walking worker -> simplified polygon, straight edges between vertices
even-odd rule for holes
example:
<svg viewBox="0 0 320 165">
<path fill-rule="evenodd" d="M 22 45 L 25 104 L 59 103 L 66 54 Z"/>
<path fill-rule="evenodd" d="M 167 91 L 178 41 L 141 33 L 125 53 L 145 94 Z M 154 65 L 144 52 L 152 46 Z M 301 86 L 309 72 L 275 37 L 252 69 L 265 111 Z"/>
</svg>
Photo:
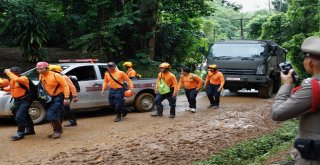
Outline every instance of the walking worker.
<svg viewBox="0 0 320 165">
<path fill-rule="evenodd" d="M 276 121 L 283 121 L 298 117 L 299 121 L 299 132 L 294 145 L 298 152 L 294 153 L 295 165 L 320 165 L 320 127 L 319 123 L 320 117 L 320 109 L 319 105 L 320 97 L 320 88 L 319 84 L 320 76 L 320 37 L 309 37 L 303 41 L 301 48 L 304 54 L 303 66 L 306 72 L 312 75 L 312 77 L 302 81 L 301 85 L 293 90 L 293 80 L 292 75 L 294 71 L 292 68 L 287 75 L 281 72 L 281 77 L 283 84 L 280 88 L 276 96 L 272 105 L 272 119 Z"/>
<path fill-rule="evenodd" d="M 126 62 L 124 62 L 123 65 L 126 69 L 128 71 L 126 73 L 130 79 L 136 79 L 138 75 L 134 69 L 133 70 L 133 66 L 132 62 L 128 61 Z"/>
<path fill-rule="evenodd" d="M 222 73 L 219 71 L 218 70 L 218 66 L 215 64 L 208 66 L 208 73 L 205 80 L 205 85 L 206 93 L 210 102 L 210 105 L 207 107 L 217 109 L 219 108 L 220 100 L 220 94 L 222 90 L 225 83 L 224 77 Z"/>
<path fill-rule="evenodd" d="M 170 109 L 170 118 L 174 118 L 175 117 L 176 97 L 178 90 L 178 85 L 177 80 L 175 75 L 169 71 L 171 67 L 170 64 L 165 62 L 165 63 L 160 64 L 159 67 L 160 72 L 158 76 L 155 89 L 155 93 L 157 94 L 155 99 L 155 103 L 157 111 L 150 115 L 154 117 L 159 116 L 163 116 L 163 107 L 162 102 L 165 98 L 169 101 Z"/>
<path fill-rule="evenodd" d="M 28 90 L 30 89 L 29 82 L 28 78 L 25 76 L 21 76 L 22 70 L 21 68 L 17 67 L 13 67 L 9 69 L 5 69 L 4 72 L 10 78 L 10 82 L 8 87 L 3 89 L 8 92 L 10 92 L 14 100 L 14 101 L 11 109 L 17 123 L 18 127 L 17 133 L 15 135 L 11 136 L 11 141 L 15 141 L 23 139 L 25 135 L 33 135 L 35 134 L 33 122 L 29 114 L 29 107 L 30 109 L 32 103 L 27 96 Z"/>
<path fill-rule="evenodd" d="M 46 62 L 39 62 L 36 64 L 36 68 L 39 74 L 39 82 L 38 87 L 43 87 L 43 93 L 48 93 L 45 95 L 50 95 L 46 98 L 52 98 L 45 101 L 40 101 L 44 107 L 46 111 L 46 119 L 51 122 L 51 123 L 53 127 L 53 134 L 48 135 L 48 138 L 57 139 L 61 137 L 63 131 L 61 126 L 60 117 L 61 109 L 63 109 L 63 106 L 66 105 L 70 104 L 70 94 L 69 87 L 63 76 L 54 72 L 50 71 L 49 70 L 49 64 Z M 40 89 L 38 92 L 40 93 Z"/>
<path fill-rule="evenodd" d="M 191 73 L 190 68 L 186 67 L 184 68 L 183 69 L 183 73 L 180 77 L 179 84 L 179 89 L 178 91 L 183 88 L 185 88 L 185 93 L 189 103 L 189 107 L 185 109 L 187 111 L 196 112 L 196 98 L 198 93 L 202 87 L 203 80 L 197 75 Z"/>
<path fill-rule="evenodd" d="M 73 102 L 77 102 L 78 101 L 77 92 L 76 88 L 71 80 L 68 76 L 61 73 L 62 71 L 62 67 L 59 65 L 49 65 L 49 70 L 62 75 L 65 80 L 67 83 L 69 87 L 70 93 L 70 104 L 73 100 Z M 64 107 L 62 111 L 61 112 L 61 117 L 60 119 L 62 124 L 65 115 L 68 120 L 69 120 L 68 123 L 64 125 L 64 127 L 68 127 L 77 126 L 77 123 L 75 114 L 73 110 L 71 108 L 69 103 L 68 105 L 64 105 Z"/>
<path fill-rule="evenodd" d="M 108 70 L 105 74 L 104 77 L 104 81 L 101 93 L 101 95 L 104 95 L 104 91 L 106 90 L 109 85 L 110 89 L 108 99 L 110 104 L 115 110 L 117 114 L 115 120 L 114 118 L 114 122 L 120 122 L 122 117 L 125 117 L 128 113 L 124 106 L 125 101 L 124 99 L 124 95 L 126 88 L 124 85 L 124 81 L 126 81 L 130 87 L 131 91 L 134 91 L 134 87 L 132 82 L 128 76 L 122 71 L 121 71 L 116 68 L 116 64 L 113 62 L 108 62 L 107 65 Z"/>
</svg>

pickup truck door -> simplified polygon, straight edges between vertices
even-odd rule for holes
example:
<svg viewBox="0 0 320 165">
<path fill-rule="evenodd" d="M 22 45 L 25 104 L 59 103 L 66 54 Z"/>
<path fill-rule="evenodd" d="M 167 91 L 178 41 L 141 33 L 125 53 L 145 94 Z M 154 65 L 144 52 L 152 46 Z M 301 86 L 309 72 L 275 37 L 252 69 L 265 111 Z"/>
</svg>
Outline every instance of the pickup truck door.
<svg viewBox="0 0 320 165">
<path fill-rule="evenodd" d="M 65 74 L 69 75 L 73 75 L 77 77 L 79 85 L 81 90 L 78 94 L 79 101 L 75 104 L 71 104 L 73 108 L 77 109 L 100 107 L 101 105 L 101 101 L 103 97 L 100 94 L 101 88 L 102 80 L 97 78 L 100 77 L 97 73 L 98 73 L 95 66 L 93 65 L 89 65 L 85 66 L 79 66 L 72 69 Z M 104 104 L 106 105 L 106 101 Z"/>
</svg>

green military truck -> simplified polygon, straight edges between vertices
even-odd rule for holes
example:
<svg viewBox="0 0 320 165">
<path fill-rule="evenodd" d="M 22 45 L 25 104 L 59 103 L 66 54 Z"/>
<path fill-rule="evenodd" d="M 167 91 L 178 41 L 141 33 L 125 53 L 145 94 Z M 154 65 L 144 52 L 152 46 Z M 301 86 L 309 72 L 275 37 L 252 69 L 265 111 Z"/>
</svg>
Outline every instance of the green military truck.
<svg viewBox="0 0 320 165">
<path fill-rule="evenodd" d="M 225 84 L 224 88 L 228 89 L 232 92 L 237 92 L 237 91 L 245 88 L 258 90 L 258 96 L 265 98 L 270 98 L 273 92 L 277 92 L 281 84 L 279 64 L 285 61 L 285 57 L 286 51 L 274 42 L 270 41 L 262 40 L 230 40 L 226 41 L 216 42 L 210 47 L 209 54 L 207 57 L 207 64 L 217 64 L 220 71 L 224 74 L 225 78 Z"/>
</svg>

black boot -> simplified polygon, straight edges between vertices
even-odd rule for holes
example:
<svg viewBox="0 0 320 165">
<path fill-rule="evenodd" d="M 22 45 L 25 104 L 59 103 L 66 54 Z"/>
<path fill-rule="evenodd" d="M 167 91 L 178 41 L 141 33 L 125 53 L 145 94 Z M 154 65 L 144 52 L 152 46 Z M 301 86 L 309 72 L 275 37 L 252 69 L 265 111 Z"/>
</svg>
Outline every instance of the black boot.
<svg viewBox="0 0 320 165">
<path fill-rule="evenodd" d="M 11 136 L 11 140 L 13 141 L 17 141 L 20 140 L 24 138 L 24 132 L 17 132 L 15 135 Z"/>
<path fill-rule="evenodd" d="M 150 115 L 153 117 L 160 116 L 163 116 L 163 107 L 161 106 L 157 106 L 157 111 L 156 111 Z"/>
<path fill-rule="evenodd" d="M 53 138 L 51 137 L 53 136 L 55 131 L 56 131 L 55 126 L 52 121 L 50 124 L 52 127 L 54 132 L 53 133 L 48 135 L 47 137 L 49 138 Z"/>
<path fill-rule="evenodd" d="M 35 132 L 34 127 L 26 127 L 24 134 L 25 135 L 35 135 Z"/>
<path fill-rule="evenodd" d="M 122 108 L 122 117 L 126 117 L 128 113 L 128 112 L 126 108 Z"/>
<path fill-rule="evenodd" d="M 11 135 L 11 140 L 14 141 L 20 140 L 24 138 L 24 134 L 25 126 L 23 125 L 19 125 L 18 123 L 18 130 L 16 134 L 12 136 Z"/>
<path fill-rule="evenodd" d="M 119 114 L 117 114 L 116 119 L 115 117 L 114 122 L 120 122 L 121 120 L 121 113 Z"/>
<path fill-rule="evenodd" d="M 175 118 L 175 109 L 170 109 L 170 116 L 168 117 L 172 118 Z"/>
<path fill-rule="evenodd" d="M 61 122 L 58 120 L 54 121 L 53 120 L 53 124 L 55 129 L 53 136 L 52 134 L 52 139 L 56 139 L 61 138 L 62 133 L 62 129 Z"/>
</svg>

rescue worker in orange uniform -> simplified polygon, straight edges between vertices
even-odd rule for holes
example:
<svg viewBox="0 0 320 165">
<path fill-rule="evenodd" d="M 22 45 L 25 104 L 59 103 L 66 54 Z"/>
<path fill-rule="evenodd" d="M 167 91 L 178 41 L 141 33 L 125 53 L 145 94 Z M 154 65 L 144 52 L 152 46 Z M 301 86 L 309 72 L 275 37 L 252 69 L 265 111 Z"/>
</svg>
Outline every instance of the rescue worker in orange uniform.
<svg viewBox="0 0 320 165">
<path fill-rule="evenodd" d="M 123 65 L 126 69 L 128 71 L 126 73 L 130 79 L 136 79 L 137 78 L 137 74 L 135 70 L 134 71 L 132 62 L 126 61 L 128 62 L 124 62 Z"/>
<path fill-rule="evenodd" d="M 219 71 L 218 70 L 218 66 L 214 64 L 208 66 L 208 73 L 205 82 L 206 93 L 210 102 L 210 105 L 207 107 L 216 109 L 219 108 L 220 100 L 220 94 L 222 90 L 225 83 L 224 77 L 222 73 Z"/>
<path fill-rule="evenodd" d="M 21 76 L 22 70 L 21 68 L 17 67 L 13 67 L 9 69 L 5 69 L 4 72 L 10 79 L 10 83 L 8 87 L 4 88 L 5 91 L 10 92 L 14 100 L 12 107 L 12 112 L 14 116 L 17 123 L 18 127 L 17 133 L 15 135 L 11 136 L 11 141 L 15 141 L 23 139 L 25 135 L 33 135 L 35 134 L 33 122 L 29 114 L 29 109 L 31 106 L 32 102 L 28 99 L 26 95 L 28 91 L 26 90 L 22 87 L 20 86 L 24 86 L 26 89 L 30 89 L 29 85 L 29 81 L 27 77 L 25 76 Z"/>
<path fill-rule="evenodd" d="M 67 75 L 61 74 L 62 68 L 60 65 L 49 65 L 49 70 L 60 74 L 62 75 L 63 77 L 66 81 L 69 87 L 70 93 L 70 102 L 77 102 L 78 100 L 76 88 L 71 80 Z M 68 105 L 64 105 L 64 107 L 62 111 L 61 112 L 61 119 L 60 117 L 61 123 L 64 119 L 64 116 L 66 116 L 68 120 L 69 120 L 67 124 L 64 125 L 64 127 L 78 126 L 77 125 L 76 117 L 73 110 L 71 109 L 70 104 Z"/>
<path fill-rule="evenodd" d="M 155 117 L 158 116 L 163 116 L 163 107 L 162 102 L 165 98 L 166 99 L 169 101 L 170 109 L 170 118 L 174 118 L 175 116 L 176 98 L 178 90 L 178 85 L 177 80 L 175 75 L 168 70 L 171 68 L 171 67 L 169 63 L 163 63 L 159 65 L 160 72 L 158 75 L 158 76 L 155 89 L 155 93 L 157 94 L 155 100 L 157 111 L 151 114 L 151 116 Z M 161 80 L 162 81 L 164 81 L 166 85 L 170 88 L 170 92 L 161 94 L 159 91 L 158 87 L 160 87 Z"/>
<path fill-rule="evenodd" d="M 0 78 L 0 90 L 4 90 L 4 88 L 9 86 L 9 82 L 10 83 L 8 79 L 4 78 Z"/>
<path fill-rule="evenodd" d="M 49 64 L 46 62 L 39 62 L 36 64 L 36 68 L 39 74 L 39 85 L 42 85 L 46 91 L 52 98 L 53 99 L 49 102 L 41 102 L 44 107 L 46 111 L 46 119 L 52 123 L 54 133 L 49 135 L 48 134 L 48 138 L 57 139 L 61 137 L 63 131 L 62 128 L 60 120 L 60 116 L 61 110 L 62 109 L 64 105 L 66 105 L 70 104 L 70 94 L 69 87 L 63 76 L 54 72 L 50 71 L 49 70 Z"/>
<path fill-rule="evenodd" d="M 105 74 L 104 77 L 104 81 L 101 93 L 102 97 L 104 95 L 104 91 L 106 90 L 109 85 L 110 87 L 109 93 L 108 100 L 109 98 L 109 103 L 115 110 L 117 114 L 115 120 L 114 118 L 114 122 L 120 122 L 122 117 L 126 116 L 128 112 L 127 111 L 124 107 L 124 91 L 125 93 L 124 81 L 126 81 L 133 92 L 134 88 L 134 87 L 132 82 L 128 76 L 122 71 L 118 70 L 114 62 L 108 62 L 107 64 L 108 70 Z"/>
<path fill-rule="evenodd" d="M 190 68 L 186 67 L 183 69 L 183 73 L 180 77 L 179 84 L 179 89 L 178 91 L 183 88 L 185 88 L 185 94 L 187 98 L 189 103 L 189 107 L 185 109 L 187 111 L 196 112 L 196 98 L 198 93 L 202 87 L 203 80 L 197 75 L 196 75 L 192 73 L 191 72 Z"/>
</svg>

